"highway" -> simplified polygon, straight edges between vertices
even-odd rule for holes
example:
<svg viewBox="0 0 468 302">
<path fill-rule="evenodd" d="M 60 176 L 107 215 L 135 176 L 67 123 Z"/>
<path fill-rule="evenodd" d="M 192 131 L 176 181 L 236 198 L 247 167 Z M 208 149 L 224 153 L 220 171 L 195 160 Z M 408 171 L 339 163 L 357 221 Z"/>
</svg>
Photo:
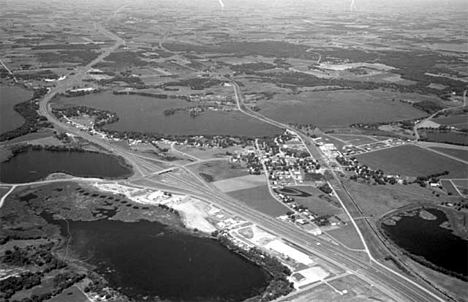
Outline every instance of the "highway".
<svg viewBox="0 0 468 302">
<path fill-rule="evenodd" d="M 133 166 L 134 174 L 130 179 L 122 182 L 126 184 L 157 190 L 162 189 L 191 196 L 213 204 L 261 227 L 270 231 L 275 234 L 326 261 L 331 263 L 345 271 L 352 273 L 381 291 L 396 301 L 445 301 L 438 294 L 406 277 L 385 267 L 372 257 L 371 253 L 353 252 L 312 235 L 293 225 L 276 219 L 251 208 L 215 189 L 188 172 L 189 178 L 169 171 L 163 175 L 156 175 L 154 173 L 168 168 L 157 164 L 157 160 L 145 158 L 136 153 L 105 140 L 91 135 L 59 120 L 51 113 L 49 103 L 55 95 L 65 91 L 76 80 L 83 76 L 90 68 L 125 43 L 122 39 L 97 24 L 99 31 L 116 40 L 115 44 L 107 49 L 89 64 L 76 70 L 74 75 L 70 75 L 47 94 L 40 103 L 39 113 L 47 118 L 57 128 L 81 137 L 113 153 L 122 157 Z M 237 101 L 238 109 L 245 114 L 284 129 L 290 129 L 299 135 L 311 153 L 319 154 L 307 136 L 288 126 L 244 109 L 242 92 L 236 82 L 231 82 L 234 87 Z M 359 234 L 359 228 L 355 225 Z M 344 203 L 343 208 L 347 211 Z M 354 222 L 353 217 L 349 219 Z"/>
<path fill-rule="evenodd" d="M 356 216 L 361 217 L 365 216 L 359 209 L 357 205 L 332 169 L 328 169 L 333 172 L 335 179 L 341 186 L 340 190 L 346 192 L 340 196 L 336 193 L 336 189 L 329 183 L 342 206 L 356 230 L 364 246 L 370 261 L 369 266 L 373 268 L 368 271 L 371 273 L 377 269 L 388 278 L 387 285 L 392 284 L 398 287 L 401 293 L 406 293 L 405 299 L 415 301 L 444 301 L 438 292 L 436 292 L 431 288 L 427 288 L 403 275 L 388 268 L 375 259 L 370 251 L 362 233 L 354 219 L 348 208 L 350 204 L 358 212 Z M 315 145 L 307 135 L 296 129 L 285 124 L 270 119 L 248 109 L 243 102 L 244 98 L 241 90 L 238 84 L 233 81 L 229 81 L 234 88 L 238 109 L 245 114 L 262 121 L 293 132 L 297 134 L 300 138 L 313 157 L 317 158 L 321 157 L 320 151 L 316 149 Z M 370 222 L 366 219 L 367 224 L 365 225 L 368 229 L 368 233 L 374 233 L 370 226 Z M 403 287 L 399 287 L 397 279 L 400 279 L 407 283 Z"/>
</svg>

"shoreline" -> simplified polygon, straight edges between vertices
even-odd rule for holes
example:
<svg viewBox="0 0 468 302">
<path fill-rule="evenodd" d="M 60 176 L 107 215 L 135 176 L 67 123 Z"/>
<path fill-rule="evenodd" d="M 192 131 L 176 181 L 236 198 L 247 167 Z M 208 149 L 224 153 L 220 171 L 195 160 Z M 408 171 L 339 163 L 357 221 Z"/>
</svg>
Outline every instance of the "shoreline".
<svg viewBox="0 0 468 302">
<path fill-rule="evenodd" d="M 427 209 L 433 209 L 441 211 L 446 215 L 447 219 L 443 224 L 449 223 L 450 219 L 449 214 L 445 212 L 443 208 L 434 205 L 420 204 L 413 204 L 397 210 L 386 215 L 377 221 L 377 227 L 379 231 L 385 239 L 390 245 L 392 252 L 398 257 L 407 257 L 411 260 L 416 262 L 419 264 L 424 266 L 429 269 L 443 274 L 466 282 L 468 281 L 468 276 L 446 269 L 429 261 L 423 256 L 413 254 L 404 248 L 399 246 L 391 237 L 384 228 L 384 226 L 394 226 L 403 216 L 418 217 L 425 220 L 434 220 L 432 219 L 426 219 L 431 217 L 421 217 L 425 215 L 421 213 Z M 449 230 L 452 234 L 454 236 L 460 237 L 462 240 L 467 241 L 466 239 L 456 234 L 454 229 L 450 223 L 450 227 L 439 225 L 439 227 Z M 400 260 L 404 262 L 406 260 L 402 259 Z M 394 220 L 395 217 L 398 220 Z"/>
<path fill-rule="evenodd" d="M 36 145 L 32 145 L 29 144 L 21 146 L 19 150 L 11 150 L 11 155 L 7 158 L 0 162 L 0 164 L 6 163 L 12 160 L 16 156 L 22 153 L 25 153 L 33 151 L 62 152 L 72 152 L 81 153 L 96 154 L 109 157 L 115 160 L 119 166 L 129 171 L 120 176 L 113 177 L 109 177 L 89 174 L 77 175 L 69 171 L 55 170 L 49 173 L 45 176 L 34 180 L 35 181 L 47 180 L 47 178 L 52 177 L 56 174 L 63 174 L 68 175 L 73 177 L 92 178 L 97 178 L 105 180 L 114 180 L 127 179 L 135 174 L 133 167 L 125 161 L 123 157 L 112 154 L 97 151 L 66 147 L 51 147 Z M 24 182 L 17 182 L 16 184 L 21 184 Z M 0 183 L 4 183 L 2 180 Z"/>
</svg>

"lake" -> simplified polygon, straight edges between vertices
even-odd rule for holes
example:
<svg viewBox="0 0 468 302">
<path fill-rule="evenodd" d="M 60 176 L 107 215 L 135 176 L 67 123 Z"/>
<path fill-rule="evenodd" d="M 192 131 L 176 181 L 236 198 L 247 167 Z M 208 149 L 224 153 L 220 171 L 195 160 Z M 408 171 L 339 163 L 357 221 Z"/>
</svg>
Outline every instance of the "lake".
<svg viewBox="0 0 468 302">
<path fill-rule="evenodd" d="M 318 126 L 348 126 L 355 123 L 373 123 L 380 122 L 413 119 L 422 117 L 427 115 L 426 113 L 409 105 L 397 101 L 393 102 L 392 98 L 398 97 L 413 96 L 412 94 L 399 94 L 397 95 L 382 91 L 351 90 L 345 91 L 328 91 L 306 92 L 296 95 L 279 94 L 274 96 L 273 100 L 263 100 L 258 102 L 257 106 L 261 108 L 260 113 L 275 120 L 286 123 L 310 124 Z"/>
<path fill-rule="evenodd" d="M 436 220 L 427 220 L 420 217 L 419 212 L 414 216 L 401 216 L 401 219 L 394 225 L 381 224 L 383 228 L 393 242 L 401 248 L 414 255 L 421 256 L 435 265 L 460 274 L 468 275 L 468 242 L 453 234 L 452 231 L 439 226 L 448 220 L 443 211 L 435 209 L 424 209 L 428 212 L 435 216 Z"/>
<path fill-rule="evenodd" d="M 19 127 L 24 123 L 24 119 L 19 113 L 14 110 L 14 106 L 19 103 L 29 100 L 33 96 L 32 92 L 25 89 L 19 86 L 0 86 L 0 133 L 2 133 L 13 130 Z"/>
<path fill-rule="evenodd" d="M 176 301 L 242 301 L 263 292 L 270 279 L 269 274 L 244 258 L 230 251 L 217 241 L 213 239 L 197 237 L 190 234 L 174 230 L 158 222 L 141 221 L 130 223 L 104 219 L 90 222 L 78 221 L 69 221 L 69 227 L 72 239 L 70 246 L 74 254 L 96 267 L 96 272 L 105 277 L 111 287 L 120 289 L 122 293 L 137 301 L 156 301 L 155 297 Z M 64 236 L 68 237 L 67 224 L 62 220 L 53 222 L 60 225 Z"/>
<path fill-rule="evenodd" d="M 74 105 L 80 105 L 100 109 L 108 110 L 117 114 L 120 119 L 118 122 L 104 126 L 105 129 L 120 131 L 131 131 L 151 133 L 160 133 L 172 135 L 221 135 L 244 136 L 255 136 L 257 137 L 275 135 L 281 133 L 281 129 L 271 125 L 262 122 L 236 111 L 231 112 L 213 111 L 207 111 L 196 117 L 190 117 L 189 113 L 185 111 L 180 111 L 170 116 L 164 116 L 164 110 L 172 108 L 184 108 L 198 105 L 196 103 L 192 103 L 179 99 L 164 99 L 134 95 L 115 95 L 109 92 L 104 92 L 80 97 L 64 98 L 54 101 L 59 104 Z"/>
<path fill-rule="evenodd" d="M 121 164 L 116 158 L 106 154 L 91 152 L 35 150 L 19 153 L 8 161 L 0 163 L 0 181 L 6 183 L 20 183 L 36 181 L 44 178 L 54 172 L 62 172 L 76 176 L 83 177 L 112 178 L 119 178 L 128 176 L 132 173 L 131 169 Z"/>
</svg>

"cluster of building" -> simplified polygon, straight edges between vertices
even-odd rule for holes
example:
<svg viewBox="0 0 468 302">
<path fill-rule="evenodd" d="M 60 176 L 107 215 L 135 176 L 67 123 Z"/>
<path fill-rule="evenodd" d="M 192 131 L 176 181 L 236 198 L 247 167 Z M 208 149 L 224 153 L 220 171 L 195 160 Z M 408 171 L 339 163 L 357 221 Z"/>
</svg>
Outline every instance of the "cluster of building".
<svg viewBox="0 0 468 302">
<path fill-rule="evenodd" d="M 399 175 L 385 175 L 384 171 L 380 169 L 374 170 L 365 165 L 361 165 L 358 160 L 354 157 L 349 158 L 342 156 L 337 156 L 336 158 L 337 162 L 341 164 L 345 169 L 347 171 L 354 172 L 350 178 L 354 180 L 361 178 L 365 180 L 374 180 L 376 184 L 385 185 L 388 183 L 393 184 L 404 184 L 406 180 L 402 179 Z"/>
<path fill-rule="evenodd" d="M 259 154 L 265 167 L 268 178 L 271 182 L 273 187 L 290 185 L 293 184 L 302 184 L 309 173 L 315 173 L 321 168 L 319 163 L 311 157 L 304 145 L 300 142 L 298 137 L 293 136 L 287 132 L 278 138 L 263 140 L 260 144 L 257 140 L 257 146 Z"/>
</svg>

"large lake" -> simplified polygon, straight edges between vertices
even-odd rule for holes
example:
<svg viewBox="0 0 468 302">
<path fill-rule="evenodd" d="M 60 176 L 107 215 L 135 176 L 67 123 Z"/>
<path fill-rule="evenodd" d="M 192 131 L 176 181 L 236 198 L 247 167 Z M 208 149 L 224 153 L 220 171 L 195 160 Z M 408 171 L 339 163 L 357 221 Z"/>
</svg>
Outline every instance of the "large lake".
<svg viewBox="0 0 468 302">
<path fill-rule="evenodd" d="M 32 150 L 26 152 L 20 153 L 7 161 L 0 163 L 0 181 L 6 183 L 20 183 L 36 181 L 44 178 L 54 172 L 62 172 L 76 176 L 83 177 L 116 178 L 128 176 L 132 173 L 131 169 L 123 165 L 115 158 L 106 154 L 91 152 L 79 152 L 36 150 Z"/>
<path fill-rule="evenodd" d="M 326 91 L 306 92 L 296 95 L 281 94 L 275 95 L 273 99 L 259 101 L 257 106 L 261 108 L 260 113 L 275 120 L 286 123 L 310 124 L 320 126 L 348 126 L 355 123 L 371 123 L 387 121 L 404 120 L 419 118 L 427 115 L 426 113 L 407 104 L 391 100 L 396 97 L 415 99 L 422 96 L 410 94 L 400 94 L 396 95 L 388 92 L 376 90 L 375 91 L 365 90 L 342 90 L 340 91 Z"/>
<path fill-rule="evenodd" d="M 190 117 L 189 113 L 185 111 L 180 111 L 173 115 L 169 116 L 164 116 L 164 110 L 172 108 L 182 108 L 196 106 L 197 104 L 178 99 L 163 99 L 133 95 L 115 95 L 109 92 L 104 92 L 80 97 L 66 98 L 62 98 L 56 102 L 60 104 L 79 105 L 95 108 L 108 110 L 117 113 L 120 119 L 118 122 L 105 126 L 105 129 L 121 131 L 132 131 L 152 133 L 160 133 L 172 135 L 218 135 L 251 136 L 261 137 L 281 133 L 281 129 L 271 125 L 262 122 L 236 111 L 230 112 L 212 111 L 208 111 L 196 117 Z"/>
<path fill-rule="evenodd" d="M 26 101 L 32 97 L 32 92 L 18 86 L 0 86 L 0 133 L 1 133 L 13 130 L 19 127 L 24 123 L 24 119 L 19 113 L 14 110 L 14 106 L 19 103 Z"/>
<path fill-rule="evenodd" d="M 156 301 L 155 297 L 177 301 L 242 301 L 260 293 L 267 287 L 270 276 L 264 270 L 229 250 L 216 240 L 199 237 L 173 230 L 158 222 L 141 221 L 129 223 L 105 219 L 91 222 L 77 221 L 68 221 L 72 240 L 70 246 L 73 252 L 81 259 L 96 266 L 96 271 L 105 277 L 113 288 L 119 288 L 122 293 L 137 301 Z M 68 237 L 67 224 L 62 220 L 53 222 L 61 225 L 63 235 Z"/>
<path fill-rule="evenodd" d="M 382 224 L 383 228 L 393 242 L 413 255 L 421 256 L 433 264 L 451 271 L 463 274 L 468 276 L 468 242 L 453 234 L 452 231 L 439 226 L 448 220 L 445 213 L 436 209 L 424 209 L 436 217 L 436 220 L 427 220 L 420 217 L 419 212 L 414 216 L 401 216 L 401 218 L 394 226 Z"/>
</svg>

